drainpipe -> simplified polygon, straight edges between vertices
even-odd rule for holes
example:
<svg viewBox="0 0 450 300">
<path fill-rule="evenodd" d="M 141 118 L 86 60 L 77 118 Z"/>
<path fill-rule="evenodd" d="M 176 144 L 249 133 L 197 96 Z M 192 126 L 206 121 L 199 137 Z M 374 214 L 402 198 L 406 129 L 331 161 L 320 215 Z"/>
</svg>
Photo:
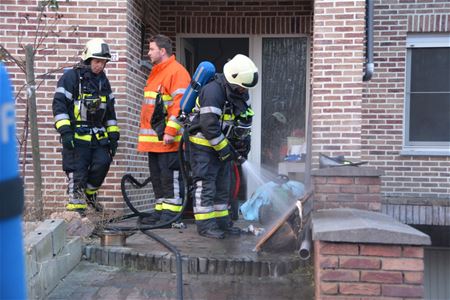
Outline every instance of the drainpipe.
<svg viewBox="0 0 450 300">
<path fill-rule="evenodd" d="M 367 81 L 371 80 L 374 72 L 373 47 L 373 25 L 374 7 L 373 0 L 366 0 L 366 62 L 364 75 L 363 77 L 363 81 Z"/>
</svg>

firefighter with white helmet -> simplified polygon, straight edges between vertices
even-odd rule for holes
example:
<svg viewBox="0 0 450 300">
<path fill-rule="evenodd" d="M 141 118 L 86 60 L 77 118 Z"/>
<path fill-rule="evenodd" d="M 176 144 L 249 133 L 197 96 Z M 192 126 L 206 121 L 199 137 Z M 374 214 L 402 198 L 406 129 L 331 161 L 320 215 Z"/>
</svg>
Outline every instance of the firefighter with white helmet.
<svg viewBox="0 0 450 300">
<path fill-rule="evenodd" d="M 230 179 L 231 161 L 239 156 L 246 157 L 250 149 L 250 134 L 252 118 L 254 113 L 250 105 L 248 89 L 255 87 L 258 82 L 258 70 L 253 61 L 245 55 L 238 54 L 223 66 L 223 74 L 216 74 L 213 80 L 207 84 L 201 89 L 195 109 L 196 114 L 192 121 L 192 128 L 198 128 L 190 131 L 191 155 L 191 163 L 194 187 L 193 206 L 198 233 L 203 236 L 220 239 L 224 238 L 227 233 L 232 234 L 239 233 L 240 229 L 233 226 L 228 210 L 231 184 Z"/>
<path fill-rule="evenodd" d="M 99 38 L 95 38 L 88 41 L 81 55 L 81 59 L 85 62 L 92 58 L 95 58 L 104 60 L 109 61 L 111 57 L 109 48 L 108 44 L 104 42 L 104 40 Z"/>
<path fill-rule="evenodd" d="M 228 83 L 237 85 L 243 88 L 253 88 L 257 84 L 258 80 L 258 70 L 254 63 L 251 59 L 246 56 L 241 54 L 237 54 L 234 58 L 226 63 L 223 68 L 223 72 L 226 79 Z"/>
<path fill-rule="evenodd" d="M 102 211 L 103 207 L 97 200 L 97 192 L 107 175 L 112 159 L 116 153 L 120 135 L 114 105 L 115 101 L 109 81 L 104 72 L 104 68 L 111 57 L 109 46 L 104 40 L 96 38 L 88 41 L 81 54 L 82 61 L 73 68 L 66 71 L 58 81 L 53 101 L 53 113 L 55 121 L 55 127 L 59 134 L 62 147 L 63 169 L 66 173 L 68 180 L 68 193 L 69 199 L 66 209 L 72 211 L 77 211 L 83 215 L 88 203 L 98 211 Z"/>
</svg>

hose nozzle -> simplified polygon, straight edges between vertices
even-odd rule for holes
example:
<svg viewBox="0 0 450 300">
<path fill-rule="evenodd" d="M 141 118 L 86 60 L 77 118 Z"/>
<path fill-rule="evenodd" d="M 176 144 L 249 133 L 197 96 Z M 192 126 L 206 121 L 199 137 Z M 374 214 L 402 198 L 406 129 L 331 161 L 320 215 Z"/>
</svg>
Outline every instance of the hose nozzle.
<svg viewBox="0 0 450 300">
<path fill-rule="evenodd" d="M 231 149 L 232 151 L 233 159 L 237 164 L 241 165 L 246 162 L 246 158 L 242 155 L 230 144 Z"/>
<path fill-rule="evenodd" d="M 246 158 L 241 155 L 238 155 L 235 159 L 236 163 L 240 165 L 244 164 L 246 162 Z"/>
</svg>

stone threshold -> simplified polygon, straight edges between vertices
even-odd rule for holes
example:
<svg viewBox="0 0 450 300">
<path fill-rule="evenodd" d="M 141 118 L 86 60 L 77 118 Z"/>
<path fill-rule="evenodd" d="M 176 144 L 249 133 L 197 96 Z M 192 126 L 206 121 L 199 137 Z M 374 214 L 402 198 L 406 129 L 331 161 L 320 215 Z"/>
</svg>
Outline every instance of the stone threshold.
<svg viewBox="0 0 450 300">
<path fill-rule="evenodd" d="M 254 260 L 250 258 L 241 258 L 233 257 L 225 258 L 203 257 L 188 256 L 182 255 L 182 273 L 195 274 L 228 275 L 235 275 L 265 277 L 279 277 L 293 272 L 299 268 L 304 264 L 300 259 L 293 256 L 289 258 L 281 258 L 277 260 Z M 83 250 L 84 255 L 88 261 L 104 265 L 134 269 L 135 270 L 143 270 L 172 273 L 176 273 L 176 263 L 175 256 L 170 252 L 153 252 L 142 253 L 123 247 L 104 247 L 96 245 L 86 245 Z"/>
</svg>

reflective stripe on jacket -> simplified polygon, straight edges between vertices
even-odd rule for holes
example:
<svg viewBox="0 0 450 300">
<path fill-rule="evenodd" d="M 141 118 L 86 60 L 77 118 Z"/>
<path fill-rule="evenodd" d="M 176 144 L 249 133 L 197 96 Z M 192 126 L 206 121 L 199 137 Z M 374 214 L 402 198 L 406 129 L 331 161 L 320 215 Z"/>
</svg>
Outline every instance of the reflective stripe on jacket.
<svg viewBox="0 0 450 300">
<path fill-rule="evenodd" d="M 115 99 L 111 90 L 109 81 L 104 73 L 97 75 L 93 74 L 88 68 L 81 68 L 79 69 L 72 69 L 68 71 L 59 79 L 55 93 L 52 106 L 55 123 L 55 127 L 60 134 L 71 132 L 75 133 L 75 138 L 86 142 L 90 142 L 94 134 L 98 140 L 108 137 L 108 133 L 119 132 L 114 106 Z M 85 105 L 80 99 L 90 97 L 98 99 L 97 107 L 98 105 L 97 113 L 88 117 Z M 80 94 L 80 88 L 79 84 L 81 84 L 81 90 L 85 90 L 85 86 L 89 87 L 94 93 Z"/>
<path fill-rule="evenodd" d="M 178 123 L 177 119 L 180 109 L 180 101 L 186 89 L 190 82 L 190 76 L 186 69 L 179 63 L 175 59 L 173 54 L 168 60 L 154 66 L 148 78 L 147 83 L 144 89 L 144 100 L 142 106 L 140 122 L 140 128 L 138 136 L 138 151 L 143 152 L 177 152 L 181 136 L 181 124 Z M 155 100 L 158 92 L 162 94 L 162 98 L 167 112 L 166 125 L 164 133 L 173 136 L 176 141 L 168 146 L 158 139 L 156 132 L 151 128 L 151 119 L 155 106 Z"/>
<path fill-rule="evenodd" d="M 203 149 L 209 151 L 214 151 L 218 152 L 228 146 L 229 142 L 229 128 L 234 125 L 234 120 L 239 117 L 247 117 L 248 112 L 254 114 L 249 105 L 248 98 L 248 93 L 241 94 L 231 89 L 227 83 L 223 74 L 216 74 L 215 79 L 203 87 L 196 102 L 196 108 L 194 109 L 197 113 L 192 121 L 192 126 L 200 124 L 200 130 L 191 134 L 189 138 L 190 142 Z"/>
</svg>

